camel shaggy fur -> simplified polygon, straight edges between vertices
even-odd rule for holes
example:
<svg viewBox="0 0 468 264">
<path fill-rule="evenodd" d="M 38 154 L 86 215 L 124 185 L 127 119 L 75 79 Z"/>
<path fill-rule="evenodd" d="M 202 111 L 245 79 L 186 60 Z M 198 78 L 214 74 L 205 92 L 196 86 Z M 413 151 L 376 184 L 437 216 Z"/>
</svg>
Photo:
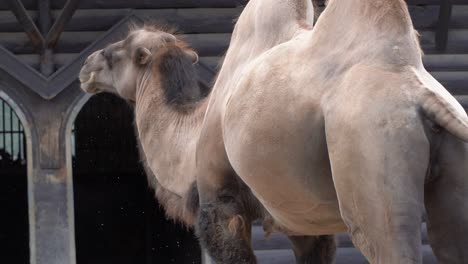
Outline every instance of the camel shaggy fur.
<svg viewBox="0 0 468 264">
<path fill-rule="evenodd" d="M 110 92 L 134 104 L 135 122 L 138 137 L 141 158 L 144 164 L 150 185 L 154 187 L 157 199 L 164 208 L 167 215 L 171 218 L 182 222 L 189 226 L 194 224 L 198 207 L 198 196 L 195 181 L 195 148 L 207 102 L 202 96 L 194 64 L 198 59 L 197 54 L 172 34 L 155 27 L 148 26 L 140 28 L 134 28 L 124 40 L 111 44 L 104 49 L 95 52 L 88 57 L 80 73 L 81 88 L 88 93 Z"/>
<path fill-rule="evenodd" d="M 421 223 L 424 206 L 427 211 L 429 240 L 440 263 L 465 263 L 468 258 L 468 143 L 468 118 L 460 104 L 423 67 L 417 35 L 413 27 L 406 4 L 403 0 L 331 0 L 313 29 L 307 26 L 302 10 L 307 1 L 298 0 L 284 1 L 252 0 L 237 23 L 227 55 L 209 101 L 197 148 L 197 182 L 200 198 L 199 235 L 203 244 L 218 263 L 256 263 L 248 241 L 249 228 L 242 219 L 249 219 L 248 207 L 241 199 L 235 187 L 239 177 L 272 218 L 267 229 L 299 236 L 325 235 L 348 231 L 356 245 L 371 263 L 421 263 Z M 282 7 L 296 6 L 291 12 L 282 12 L 271 18 L 269 12 L 256 8 L 265 3 Z"/>
</svg>

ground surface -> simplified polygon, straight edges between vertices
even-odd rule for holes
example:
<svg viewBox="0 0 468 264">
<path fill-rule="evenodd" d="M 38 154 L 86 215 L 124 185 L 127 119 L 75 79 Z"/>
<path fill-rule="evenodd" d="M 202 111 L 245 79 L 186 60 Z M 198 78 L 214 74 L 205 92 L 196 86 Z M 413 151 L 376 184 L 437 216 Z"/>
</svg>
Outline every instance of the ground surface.
<svg viewBox="0 0 468 264">
<path fill-rule="evenodd" d="M 289 242 L 286 237 L 278 234 L 274 234 L 268 239 L 264 239 L 263 231 L 260 226 L 254 226 L 252 236 L 253 234 L 253 244 L 259 264 L 291 264 L 295 263 L 294 256 Z M 355 249 L 348 235 L 346 234 L 342 234 L 337 237 L 339 244 L 339 248 L 337 253 L 336 264 L 363 264 L 368 263 L 359 251 L 360 250 Z M 423 247 L 423 264 L 436 264 L 437 262 L 430 247 L 427 243 L 427 233 L 424 223 L 422 227 Z"/>
</svg>

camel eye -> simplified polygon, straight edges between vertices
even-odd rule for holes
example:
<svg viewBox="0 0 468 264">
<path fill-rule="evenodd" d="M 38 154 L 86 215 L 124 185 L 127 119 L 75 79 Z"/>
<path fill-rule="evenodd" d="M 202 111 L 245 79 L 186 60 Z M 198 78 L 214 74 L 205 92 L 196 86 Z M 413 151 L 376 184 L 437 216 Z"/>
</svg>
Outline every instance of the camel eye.
<svg viewBox="0 0 468 264">
<path fill-rule="evenodd" d="M 107 64 L 109 68 L 112 68 L 113 61 L 112 63 L 113 57 L 112 53 L 109 49 L 105 49 L 102 51 L 102 55 L 106 61 Z"/>
</svg>

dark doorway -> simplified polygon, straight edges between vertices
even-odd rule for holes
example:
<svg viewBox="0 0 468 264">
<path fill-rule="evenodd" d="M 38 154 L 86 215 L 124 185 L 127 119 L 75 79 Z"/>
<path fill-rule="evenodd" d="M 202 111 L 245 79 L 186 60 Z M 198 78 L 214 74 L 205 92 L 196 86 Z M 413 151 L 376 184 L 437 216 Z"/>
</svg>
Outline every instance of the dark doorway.
<svg viewBox="0 0 468 264">
<path fill-rule="evenodd" d="M 7 263 L 12 263 L 25 264 L 29 263 L 29 230 L 28 207 L 27 173 L 26 150 L 26 142 L 24 129 L 17 115 L 7 102 L 0 98 L 0 177 L 1 181 L 0 188 L 0 208 L 3 210 L 0 218 L 0 245 L 2 262 Z"/>
<path fill-rule="evenodd" d="M 73 150 L 73 167 L 77 260 L 77 264 L 106 263 L 118 264 L 145 263 L 200 263 L 200 249 L 193 233 L 179 225 L 167 220 L 154 197 L 153 191 L 148 187 L 146 177 L 139 162 L 137 146 L 133 125 L 133 112 L 124 101 L 112 95 L 101 94 L 91 98 L 81 111 L 75 121 L 72 142 Z"/>
</svg>

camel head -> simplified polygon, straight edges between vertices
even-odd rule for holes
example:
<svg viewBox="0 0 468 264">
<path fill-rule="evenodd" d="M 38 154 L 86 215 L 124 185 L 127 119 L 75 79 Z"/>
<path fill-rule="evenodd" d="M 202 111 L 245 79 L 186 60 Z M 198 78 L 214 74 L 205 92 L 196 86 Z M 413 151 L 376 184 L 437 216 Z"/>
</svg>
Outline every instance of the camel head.
<svg viewBox="0 0 468 264">
<path fill-rule="evenodd" d="M 175 69 L 167 69 L 163 65 L 174 56 L 178 56 L 181 61 L 185 61 L 190 66 L 199 60 L 197 54 L 181 41 L 174 35 L 157 28 L 148 26 L 132 29 L 125 39 L 109 45 L 105 48 L 97 51 L 90 55 L 85 62 L 79 75 L 79 79 L 81 83 L 81 87 L 85 92 L 93 94 L 104 92 L 112 93 L 117 95 L 130 102 L 134 102 L 136 97 L 136 90 L 139 85 L 144 85 L 148 82 L 148 77 L 153 75 L 154 69 L 159 68 L 160 71 L 165 69 L 169 71 Z M 171 72 L 166 72 L 162 74 L 171 74 Z"/>
</svg>

